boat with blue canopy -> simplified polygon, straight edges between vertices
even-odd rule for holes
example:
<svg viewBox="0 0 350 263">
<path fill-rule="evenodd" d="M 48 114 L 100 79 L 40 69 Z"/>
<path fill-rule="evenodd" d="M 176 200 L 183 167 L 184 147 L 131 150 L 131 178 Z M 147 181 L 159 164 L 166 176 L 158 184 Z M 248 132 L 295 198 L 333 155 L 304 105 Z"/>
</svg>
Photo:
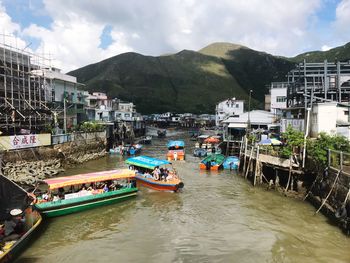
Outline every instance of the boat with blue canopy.
<svg viewBox="0 0 350 263">
<path fill-rule="evenodd" d="M 135 176 L 137 184 L 159 191 L 171 191 L 176 192 L 184 187 L 183 183 L 177 174 L 176 170 L 172 167 L 170 162 L 166 160 L 159 159 L 146 156 L 136 156 L 138 157 L 133 157 L 126 160 L 126 164 L 128 164 L 130 169 L 134 170 L 136 172 L 136 176 Z"/>
<path fill-rule="evenodd" d="M 184 141 L 180 140 L 172 140 L 168 142 L 167 147 L 168 148 L 167 159 L 168 161 L 177 160 L 184 160 L 185 158 L 185 148 L 184 150 L 185 145 Z"/>
</svg>

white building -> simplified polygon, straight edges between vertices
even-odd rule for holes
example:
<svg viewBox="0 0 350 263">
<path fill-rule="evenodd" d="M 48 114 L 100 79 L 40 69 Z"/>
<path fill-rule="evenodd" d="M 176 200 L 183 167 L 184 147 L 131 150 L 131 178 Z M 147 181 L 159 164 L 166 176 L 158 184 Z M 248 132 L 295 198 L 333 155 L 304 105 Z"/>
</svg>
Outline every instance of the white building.
<svg viewBox="0 0 350 263">
<path fill-rule="evenodd" d="M 276 119 L 274 114 L 268 111 L 258 110 L 252 110 L 254 111 L 244 113 L 239 116 L 233 116 L 226 119 L 222 122 L 224 129 L 224 139 L 236 140 L 240 140 L 245 133 L 248 125 L 250 119 L 250 127 L 252 130 L 257 129 L 265 129 L 267 130 L 270 126 L 274 125 L 275 119 Z"/>
<path fill-rule="evenodd" d="M 272 82 L 270 88 L 270 105 L 269 110 L 276 115 L 280 115 L 282 114 L 282 110 L 287 108 L 287 82 Z"/>
<path fill-rule="evenodd" d="M 216 107 L 216 115 L 215 122 L 216 126 L 220 126 L 222 121 L 229 117 L 230 116 L 238 116 L 244 112 L 244 100 L 236 100 L 236 98 L 232 98 L 219 102 Z"/>
<path fill-rule="evenodd" d="M 332 135 L 336 134 L 346 136 L 349 140 L 349 108 L 345 107 L 339 107 L 336 102 L 330 102 L 328 103 L 322 103 L 314 104 L 310 112 L 310 124 L 309 131 L 311 137 L 317 137 L 320 132 L 324 132 L 328 134 Z"/>
</svg>

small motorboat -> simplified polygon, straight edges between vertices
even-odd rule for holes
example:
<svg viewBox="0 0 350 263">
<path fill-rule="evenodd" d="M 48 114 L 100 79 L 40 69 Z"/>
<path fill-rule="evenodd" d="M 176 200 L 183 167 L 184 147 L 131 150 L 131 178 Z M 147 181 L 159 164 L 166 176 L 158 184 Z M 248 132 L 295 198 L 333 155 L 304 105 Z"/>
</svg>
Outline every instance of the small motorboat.
<svg viewBox="0 0 350 263">
<path fill-rule="evenodd" d="M 165 138 L 166 136 L 166 132 L 167 134 L 166 130 L 160 131 L 162 130 L 158 130 L 157 133 L 158 138 Z"/>
<path fill-rule="evenodd" d="M 200 164 L 200 169 L 207 170 L 218 170 L 222 168 L 223 163 L 225 159 L 225 156 L 221 154 L 211 154 L 202 160 Z"/>
<path fill-rule="evenodd" d="M 152 142 L 152 136 L 146 136 L 142 138 L 139 140 L 140 145 L 141 144 L 151 144 Z"/>
<path fill-rule="evenodd" d="M 184 141 L 178 140 L 174 141 L 169 141 L 167 145 L 168 151 L 167 155 L 167 159 L 168 161 L 177 160 L 184 160 L 185 158 L 185 151 L 184 149 L 185 145 Z"/>
<path fill-rule="evenodd" d="M 4 235 L 2 241 L 0 244 L 0 263 L 13 262 L 27 246 L 34 234 L 39 228 L 42 221 L 42 217 L 38 211 L 32 209 L 32 204 L 35 200 L 35 197 L 25 191 L 16 184 L 0 174 L 0 185 L 1 183 L 0 196 L 1 203 L 0 210 L 0 221 L 4 223 L 3 226 L 5 226 L 5 222 L 10 217 L 17 222 L 25 221 L 21 228 L 17 227 L 16 231 L 20 231 L 20 233 L 14 233 L 8 236 L 5 235 L 5 230 L 0 226 L 0 230 Z"/>
<path fill-rule="evenodd" d="M 177 174 L 176 170 L 169 166 L 169 172 L 165 178 L 160 174 L 156 179 L 152 174 L 156 168 L 160 167 L 160 171 L 165 169 L 167 165 L 171 165 L 170 161 L 158 159 L 146 156 L 136 156 L 138 157 L 133 157 L 126 160 L 126 164 L 128 164 L 130 169 L 137 172 L 135 177 L 138 185 L 140 185 L 159 191 L 168 191 L 177 192 L 184 187 L 184 184 Z"/>
<path fill-rule="evenodd" d="M 110 149 L 109 152 L 111 154 L 130 155 L 135 155 L 140 153 L 142 149 L 142 145 L 140 144 L 135 144 L 133 145 L 125 145 L 123 146 L 121 145 L 117 147 L 113 148 Z"/>
<path fill-rule="evenodd" d="M 227 156 L 223 164 L 223 168 L 226 169 L 233 170 L 237 170 L 239 165 L 239 158 L 236 156 Z"/>
<path fill-rule="evenodd" d="M 207 151 L 205 149 L 201 148 L 195 148 L 193 154 L 195 157 L 205 157 L 207 155 Z"/>
</svg>

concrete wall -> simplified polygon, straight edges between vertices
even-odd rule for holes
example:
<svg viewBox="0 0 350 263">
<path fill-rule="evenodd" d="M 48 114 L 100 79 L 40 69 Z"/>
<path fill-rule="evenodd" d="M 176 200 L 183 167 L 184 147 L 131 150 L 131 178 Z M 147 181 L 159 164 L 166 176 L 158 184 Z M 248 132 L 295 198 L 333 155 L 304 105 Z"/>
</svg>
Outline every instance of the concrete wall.
<svg viewBox="0 0 350 263">
<path fill-rule="evenodd" d="M 270 90 L 271 96 L 271 106 L 270 111 L 273 113 L 278 114 L 280 109 L 284 109 L 287 108 L 286 95 L 287 97 L 287 89 L 286 87 L 284 88 L 274 88 Z M 283 100 L 285 101 L 280 101 Z"/>
</svg>

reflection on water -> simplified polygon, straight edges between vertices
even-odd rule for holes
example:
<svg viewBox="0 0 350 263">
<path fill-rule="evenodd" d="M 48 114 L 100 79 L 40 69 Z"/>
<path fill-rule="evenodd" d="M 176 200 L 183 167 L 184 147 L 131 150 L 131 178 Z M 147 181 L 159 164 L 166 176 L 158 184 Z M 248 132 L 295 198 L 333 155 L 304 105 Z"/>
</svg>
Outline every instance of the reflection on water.
<svg viewBox="0 0 350 263">
<path fill-rule="evenodd" d="M 187 141 L 187 152 L 186 161 L 174 162 L 174 166 L 182 177 L 186 186 L 181 193 L 168 193 L 156 192 L 146 188 L 141 188 L 136 198 L 125 202 L 48 220 L 47 227 L 41 235 L 22 255 L 18 262 L 122 262 L 350 262 L 350 241 L 335 227 L 330 225 L 322 215 L 313 216 L 315 209 L 306 203 L 284 197 L 275 192 L 252 186 L 235 172 L 223 171 L 215 172 L 199 171 L 198 164 L 200 160 L 191 155 L 193 142 Z M 99 160 L 93 161 L 70 170 L 66 174 L 72 174 L 126 167 L 122 156 L 111 156 Z M 166 139 L 154 140 L 153 144 L 145 147 L 144 154 L 164 158 L 166 153 Z"/>
</svg>

